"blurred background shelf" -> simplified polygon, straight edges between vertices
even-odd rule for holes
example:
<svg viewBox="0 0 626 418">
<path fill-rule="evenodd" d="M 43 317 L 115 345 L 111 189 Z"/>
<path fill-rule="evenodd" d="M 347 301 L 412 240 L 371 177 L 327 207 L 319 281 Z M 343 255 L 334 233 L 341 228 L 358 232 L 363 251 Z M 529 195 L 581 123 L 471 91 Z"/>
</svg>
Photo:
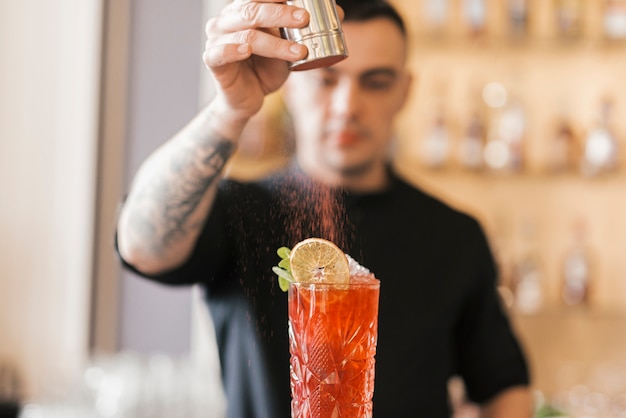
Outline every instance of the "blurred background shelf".
<svg viewBox="0 0 626 418">
<path fill-rule="evenodd" d="M 409 18 L 411 45 L 410 65 L 416 77 L 414 89 L 398 126 L 398 143 L 394 164 L 407 178 L 460 209 L 475 214 L 484 225 L 499 264 L 503 296 L 511 312 L 511 318 L 527 350 L 536 388 L 551 398 L 578 385 L 595 385 L 595 390 L 610 390 L 597 382 L 614 382 L 626 367 L 626 169 L 626 83 L 622 83 L 626 68 L 626 2 L 619 0 L 419 0 L 393 0 Z M 585 301 L 575 306 L 565 304 L 563 294 L 566 274 L 565 259 L 576 244 L 582 247 L 589 263 L 585 266 Z M 591 144 L 598 132 L 605 136 L 604 147 Z M 500 154 L 486 151 L 495 140 L 500 141 Z M 529 278 L 532 288 L 519 285 L 523 277 Z M 472 137 L 473 154 L 468 152 L 468 137 Z M 626 382 L 621 379 L 621 390 L 626 393 Z"/>
</svg>

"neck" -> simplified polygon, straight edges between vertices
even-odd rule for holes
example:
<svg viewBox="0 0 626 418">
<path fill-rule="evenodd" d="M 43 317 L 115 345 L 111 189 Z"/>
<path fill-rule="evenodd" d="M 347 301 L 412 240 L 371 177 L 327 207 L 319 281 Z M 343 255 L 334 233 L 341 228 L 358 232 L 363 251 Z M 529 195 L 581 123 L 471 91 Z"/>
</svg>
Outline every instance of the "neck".
<svg viewBox="0 0 626 418">
<path fill-rule="evenodd" d="M 382 163 L 372 165 L 361 169 L 347 170 L 330 170 L 326 168 L 317 166 L 305 160 L 298 160 L 298 166 L 305 175 L 315 180 L 333 187 L 341 188 L 353 192 L 364 193 L 382 191 L 389 185 L 389 176 L 386 164 Z"/>
</svg>

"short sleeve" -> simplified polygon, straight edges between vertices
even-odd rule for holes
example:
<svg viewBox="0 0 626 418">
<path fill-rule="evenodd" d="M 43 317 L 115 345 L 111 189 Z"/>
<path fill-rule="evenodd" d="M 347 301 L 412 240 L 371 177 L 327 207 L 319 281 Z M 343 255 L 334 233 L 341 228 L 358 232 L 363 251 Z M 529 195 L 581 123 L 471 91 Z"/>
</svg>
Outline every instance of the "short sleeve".
<svg viewBox="0 0 626 418">
<path fill-rule="evenodd" d="M 469 297 L 462 312 L 457 337 L 459 344 L 459 371 L 465 382 L 469 398 L 474 401 L 480 403 L 487 401 L 503 390 L 515 386 L 525 386 L 529 384 L 528 367 L 520 344 L 512 328 L 497 290 L 497 272 L 491 252 L 483 232 L 478 227 L 476 244 L 473 248 L 475 263 L 472 268 L 472 285 Z"/>
</svg>

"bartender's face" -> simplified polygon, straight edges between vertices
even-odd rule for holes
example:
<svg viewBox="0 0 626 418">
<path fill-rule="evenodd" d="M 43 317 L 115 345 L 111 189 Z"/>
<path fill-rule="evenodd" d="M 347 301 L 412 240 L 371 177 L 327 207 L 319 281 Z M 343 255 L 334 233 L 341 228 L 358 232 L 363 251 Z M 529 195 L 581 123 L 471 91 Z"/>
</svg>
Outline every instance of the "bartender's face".
<svg viewBox="0 0 626 418">
<path fill-rule="evenodd" d="M 365 174 L 370 170 L 386 163 L 389 144 L 392 137 L 393 121 L 405 101 L 410 86 L 410 75 L 405 71 L 406 51 L 406 41 L 397 27 L 390 19 L 379 18 L 364 22 L 344 22 L 343 27 L 350 57 L 329 68 L 291 73 L 285 91 L 285 98 L 294 121 L 298 161 L 305 171 L 332 173 L 340 184 L 342 178 Z"/>
</svg>

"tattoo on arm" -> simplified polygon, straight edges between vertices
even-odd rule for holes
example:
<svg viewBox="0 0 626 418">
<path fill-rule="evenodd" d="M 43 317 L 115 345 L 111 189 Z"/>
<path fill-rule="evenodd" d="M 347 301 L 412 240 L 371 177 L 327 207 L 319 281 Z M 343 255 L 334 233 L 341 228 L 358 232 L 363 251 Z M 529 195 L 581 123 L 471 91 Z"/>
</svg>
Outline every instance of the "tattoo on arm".
<svg viewBox="0 0 626 418">
<path fill-rule="evenodd" d="M 175 186 L 164 191 L 164 205 L 160 216 L 165 225 L 160 234 L 160 242 L 154 243 L 157 248 L 164 248 L 188 232 L 189 225 L 187 225 L 189 218 L 199 205 L 208 189 L 217 181 L 229 158 L 233 154 L 235 146 L 232 142 L 224 138 L 213 140 L 201 148 L 191 147 L 185 151 L 182 155 L 172 162 L 171 167 L 173 175 L 181 176 Z M 190 225 L 195 228 L 201 225 Z"/>
</svg>

